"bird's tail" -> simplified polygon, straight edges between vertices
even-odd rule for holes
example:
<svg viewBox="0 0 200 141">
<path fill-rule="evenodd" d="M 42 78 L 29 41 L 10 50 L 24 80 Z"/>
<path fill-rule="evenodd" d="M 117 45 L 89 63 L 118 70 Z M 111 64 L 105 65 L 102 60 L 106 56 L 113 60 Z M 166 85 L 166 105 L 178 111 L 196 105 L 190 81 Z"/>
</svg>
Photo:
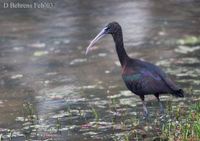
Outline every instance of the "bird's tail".
<svg viewBox="0 0 200 141">
<path fill-rule="evenodd" d="M 181 89 L 177 89 L 179 90 L 175 90 L 173 93 L 174 96 L 179 97 L 184 97 L 184 91 Z"/>
</svg>

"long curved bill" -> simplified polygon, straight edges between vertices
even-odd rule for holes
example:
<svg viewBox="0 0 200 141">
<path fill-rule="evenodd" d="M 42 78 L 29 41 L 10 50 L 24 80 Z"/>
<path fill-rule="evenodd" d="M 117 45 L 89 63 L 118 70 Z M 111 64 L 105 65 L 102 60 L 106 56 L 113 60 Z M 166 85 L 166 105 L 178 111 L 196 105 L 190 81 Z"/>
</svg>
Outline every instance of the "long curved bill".
<svg viewBox="0 0 200 141">
<path fill-rule="evenodd" d="M 106 29 L 108 27 L 106 27 L 104 28 L 100 31 L 100 32 L 90 43 L 86 50 L 86 56 L 90 50 L 96 42 L 104 36 L 106 35 Z"/>
</svg>

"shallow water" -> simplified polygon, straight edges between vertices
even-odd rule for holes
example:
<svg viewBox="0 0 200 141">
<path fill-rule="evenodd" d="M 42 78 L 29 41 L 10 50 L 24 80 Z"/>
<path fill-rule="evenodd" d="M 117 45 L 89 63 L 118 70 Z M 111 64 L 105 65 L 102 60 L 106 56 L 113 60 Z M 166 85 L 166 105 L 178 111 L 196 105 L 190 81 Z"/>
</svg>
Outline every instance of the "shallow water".
<svg viewBox="0 0 200 141">
<path fill-rule="evenodd" d="M 193 87 L 193 97 L 187 94 L 185 99 L 176 99 L 170 96 L 164 96 L 161 98 L 165 106 L 169 100 L 174 105 L 190 103 L 192 99 L 198 99 L 200 90 L 199 88 L 200 80 L 200 46 L 190 47 L 177 45 L 175 41 L 187 35 L 200 35 L 199 2 L 195 1 L 164 0 L 156 1 L 143 0 L 139 1 L 120 0 L 100 1 L 95 0 L 91 1 L 87 0 L 66 0 L 61 3 L 55 2 L 55 7 L 50 9 L 1 9 L 0 14 L 0 44 L 0 78 L 0 132 L 4 134 L 4 130 L 13 129 L 17 137 L 13 140 L 21 140 L 25 139 L 24 135 L 18 135 L 17 132 L 21 133 L 28 132 L 27 137 L 34 139 L 47 139 L 52 138 L 58 140 L 110 140 L 123 134 L 129 131 L 129 128 L 124 129 L 120 123 L 121 120 L 124 121 L 130 117 L 142 119 L 142 106 L 138 97 L 130 93 L 126 88 L 121 78 L 120 74 L 121 70 L 115 50 L 112 38 L 109 35 L 97 44 L 97 49 L 85 57 L 85 50 L 89 42 L 100 30 L 107 23 L 111 21 L 118 21 L 121 25 L 123 29 L 125 46 L 127 51 L 130 56 L 152 62 L 160 66 L 181 86 L 186 90 Z M 31 107 L 38 118 L 31 126 L 22 118 L 25 116 L 23 104 L 31 103 Z M 154 97 L 147 96 L 147 104 L 150 111 L 150 116 L 153 119 L 158 111 L 158 104 Z M 56 132 L 59 124 L 60 132 Z"/>
</svg>

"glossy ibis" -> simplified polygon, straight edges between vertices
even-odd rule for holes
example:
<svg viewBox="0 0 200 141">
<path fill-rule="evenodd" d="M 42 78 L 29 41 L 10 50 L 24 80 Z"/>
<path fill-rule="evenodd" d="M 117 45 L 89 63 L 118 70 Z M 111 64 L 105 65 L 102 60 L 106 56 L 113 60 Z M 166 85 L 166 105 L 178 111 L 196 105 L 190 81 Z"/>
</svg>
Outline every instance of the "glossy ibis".
<svg viewBox="0 0 200 141">
<path fill-rule="evenodd" d="M 164 112 L 163 107 L 161 102 L 160 101 L 159 96 L 160 94 L 169 93 L 177 97 L 184 97 L 183 92 L 184 94 L 183 90 L 178 87 L 161 69 L 155 65 L 148 62 L 142 61 L 134 58 L 130 58 L 127 54 L 124 48 L 122 29 L 120 25 L 116 22 L 111 22 L 113 23 L 110 23 L 104 28 L 101 31 L 91 42 L 86 51 L 86 55 L 88 53 L 91 48 L 99 39 L 108 34 L 111 34 L 114 40 L 116 49 L 120 63 L 122 67 L 122 77 L 128 89 L 132 92 L 137 95 L 141 98 L 143 104 L 144 116 L 147 117 L 148 115 L 148 111 L 146 107 L 145 100 L 144 102 L 145 98 L 144 96 L 150 94 L 154 94 L 158 101 L 160 106 L 160 112 Z"/>
</svg>

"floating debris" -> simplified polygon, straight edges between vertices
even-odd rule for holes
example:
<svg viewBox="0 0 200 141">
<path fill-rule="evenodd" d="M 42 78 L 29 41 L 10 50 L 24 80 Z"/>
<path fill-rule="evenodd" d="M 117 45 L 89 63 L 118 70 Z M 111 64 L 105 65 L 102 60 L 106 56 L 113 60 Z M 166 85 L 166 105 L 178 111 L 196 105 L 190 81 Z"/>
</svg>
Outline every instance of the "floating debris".
<svg viewBox="0 0 200 141">
<path fill-rule="evenodd" d="M 3 103 L 4 103 L 1 99 L 0 101 L 0 107 L 4 107 Z"/>
<path fill-rule="evenodd" d="M 68 39 L 64 39 L 61 41 L 65 44 L 69 44 L 70 42 L 70 40 Z"/>
<path fill-rule="evenodd" d="M 165 60 L 161 60 L 157 62 L 156 61 L 156 65 L 161 66 L 169 67 L 172 63 L 174 60 L 175 59 L 169 59 Z"/>
<path fill-rule="evenodd" d="M 185 38 L 177 40 L 177 44 L 182 45 L 187 45 L 191 46 L 198 45 L 200 44 L 200 35 L 199 37 L 195 36 L 186 36 Z"/>
<path fill-rule="evenodd" d="M 24 117 L 18 117 L 14 120 L 22 122 L 26 120 L 25 119 Z"/>
<path fill-rule="evenodd" d="M 119 61 L 115 61 L 115 65 L 117 66 L 121 66 Z"/>
<path fill-rule="evenodd" d="M 87 61 L 87 59 L 85 58 L 77 58 L 79 59 L 75 59 L 70 62 L 70 65 L 73 65 L 80 64 Z"/>
<path fill-rule="evenodd" d="M 81 126 L 82 129 L 87 129 L 92 128 L 92 125 L 90 123 L 87 123 L 82 125 Z"/>
<path fill-rule="evenodd" d="M 43 81 L 44 84 L 49 84 L 51 82 L 48 80 Z"/>
<path fill-rule="evenodd" d="M 187 46 L 179 46 L 179 47 L 175 49 L 175 53 L 176 52 L 184 54 L 190 53 L 200 49 L 200 46 L 191 47 Z"/>
<path fill-rule="evenodd" d="M 28 44 L 28 46 L 35 48 L 43 48 L 47 45 L 45 43 L 39 42 L 35 42 L 37 43 Z"/>
<path fill-rule="evenodd" d="M 18 79 L 23 77 L 23 74 L 18 74 L 11 76 L 11 79 Z"/>
<path fill-rule="evenodd" d="M 97 133 L 92 131 L 88 132 L 82 134 L 84 135 L 97 135 Z"/>
<path fill-rule="evenodd" d="M 183 79 L 178 81 L 179 82 L 185 82 L 195 85 L 193 84 L 198 85 L 200 84 L 200 80 L 188 79 Z"/>
<path fill-rule="evenodd" d="M 105 73 L 108 74 L 111 72 L 108 70 L 106 70 Z"/>
<path fill-rule="evenodd" d="M 79 88 L 81 89 L 104 89 L 104 87 L 100 85 L 86 85 L 88 86 L 83 86 Z"/>
<path fill-rule="evenodd" d="M 106 106 L 108 103 L 108 101 L 100 99 L 96 101 L 94 100 L 93 100 L 90 102 L 88 103 L 91 105 L 95 105 L 97 107 L 102 108 L 106 108 Z"/>
<path fill-rule="evenodd" d="M 166 32 L 162 31 L 160 31 L 159 30 L 158 35 L 163 36 L 167 35 L 166 34 Z"/>
<path fill-rule="evenodd" d="M 99 53 L 98 56 L 100 57 L 104 57 L 108 55 L 105 53 Z"/>
<path fill-rule="evenodd" d="M 71 113 L 63 111 L 60 112 L 60 113 L 52 116 L 53 119 L 54 117 L 54 119 L 66 117 L 71 115 Z"/>
<path fill-rule="evenodd" d="M 56 45 L 63 44 L 69 44 L 70 42 L 70 40 L 68 39 L 61 39 L 63 40 L 58 40 L 54 41 L 55 46 Z"/>
<path fill-rule="evenodd" d="M 37 51 L 33 53 L 33 56 L 38 57 L 46 55 L 50 52 L 47 51 Z"/>
<path fill-rule="evenodd" d="M 123 115 L 119 112 L 111 111 L 108 112 L 115 116 L 118 116 L 119 117 Z"/>
<path fill-rule="evenodd" d="M 107 97 L 111 99 L 115 98 L 124 97 L 129 97 L 134 95 L 129 91 L 127 90 L 122 90 L 124 91 L 120 91 L 120 94 L 118 94 L 107 96 Z"/>
<path fill-rule="evenodd" d="M 138 100 L 134 98 L 120 98 L 120 100 L 119 100 L 121 105 L 128 105 L 132 107 L 135 107 L 137 104 Z"/>
<path fill-rule="evenodd" d="M 183 58 L 176 61 L 176 64 L 191 64 L 200 63 L 200 60 L 198 58 L 186 57 L 187 58 Z"/>
<path fill-rule="evenodd" d="M 175 74 L 177 76 L 185 76 L 196 77 L 200 76 L 200 70 L 197 68 L 193 69 L 195 68 L 191 69 L 182 68 L 178 68 L 176 69 L 172 69 L 174 70 L 167 69 L 167 73 L 168 72 L 172 74 Z"/>
<path fill-rule="evenodd" d="M 72 97 L 70 97 L 70 94 L 72 94 L 73 93 L 73 97 L 76 94 L 73 92 L 73 88 L 75 88 L 73 86 L 60 86 L 60 87 L 56 87 L 56 88 L 49 89 L 47 86 L 46 88 L 38 92 L 41 94 L 41 96 L 36 96 L 36 99 L 40 101 L 46 101 L 48 103 L 43 102 L 43 104 L 49 104 L 50 105 L 53 106 L 53 103 L 54 103 L 55 106 L 55 103 L 54 102 L 58 101 L 58 103 L 62 104 L 61 103 L 64 104 L 65 103 L 65 98 L 69 96 L 70 98 L 73 99 Z M 52 105 L 50 103 L 53 102 Z M 76 97 L 76 98 L 79 99 Z M 47 101 L 48 101 L 48 102 Z"/>
<path fill-rule="evenodd" d="M 70 128 L 67 127 L 59 129 L 59 131 L 68 131 L 69 129 Z"/>
<path fill-rule="evenodd" d="M 20 46 L 18 47 L 14 47 L 13 50 L 16 51 L 21 51 L 25 48 Z"/>
<path fill-rule="evenodd" d="M 46 73 L 46 75 L 51 76 L 59 74 L 56 72 L 48 72 L 50 73 Z"/>
<path fill-rule="evenodd" d="M 90 122 L 81 126 L 81 127 L 86 128 L 96 128 L 101 129 L 110 128 L 114 125 L 113 124 L 112 122 L 107 122 L 103 121 L 93 122 L 94 121 Z"/>
</svg>

